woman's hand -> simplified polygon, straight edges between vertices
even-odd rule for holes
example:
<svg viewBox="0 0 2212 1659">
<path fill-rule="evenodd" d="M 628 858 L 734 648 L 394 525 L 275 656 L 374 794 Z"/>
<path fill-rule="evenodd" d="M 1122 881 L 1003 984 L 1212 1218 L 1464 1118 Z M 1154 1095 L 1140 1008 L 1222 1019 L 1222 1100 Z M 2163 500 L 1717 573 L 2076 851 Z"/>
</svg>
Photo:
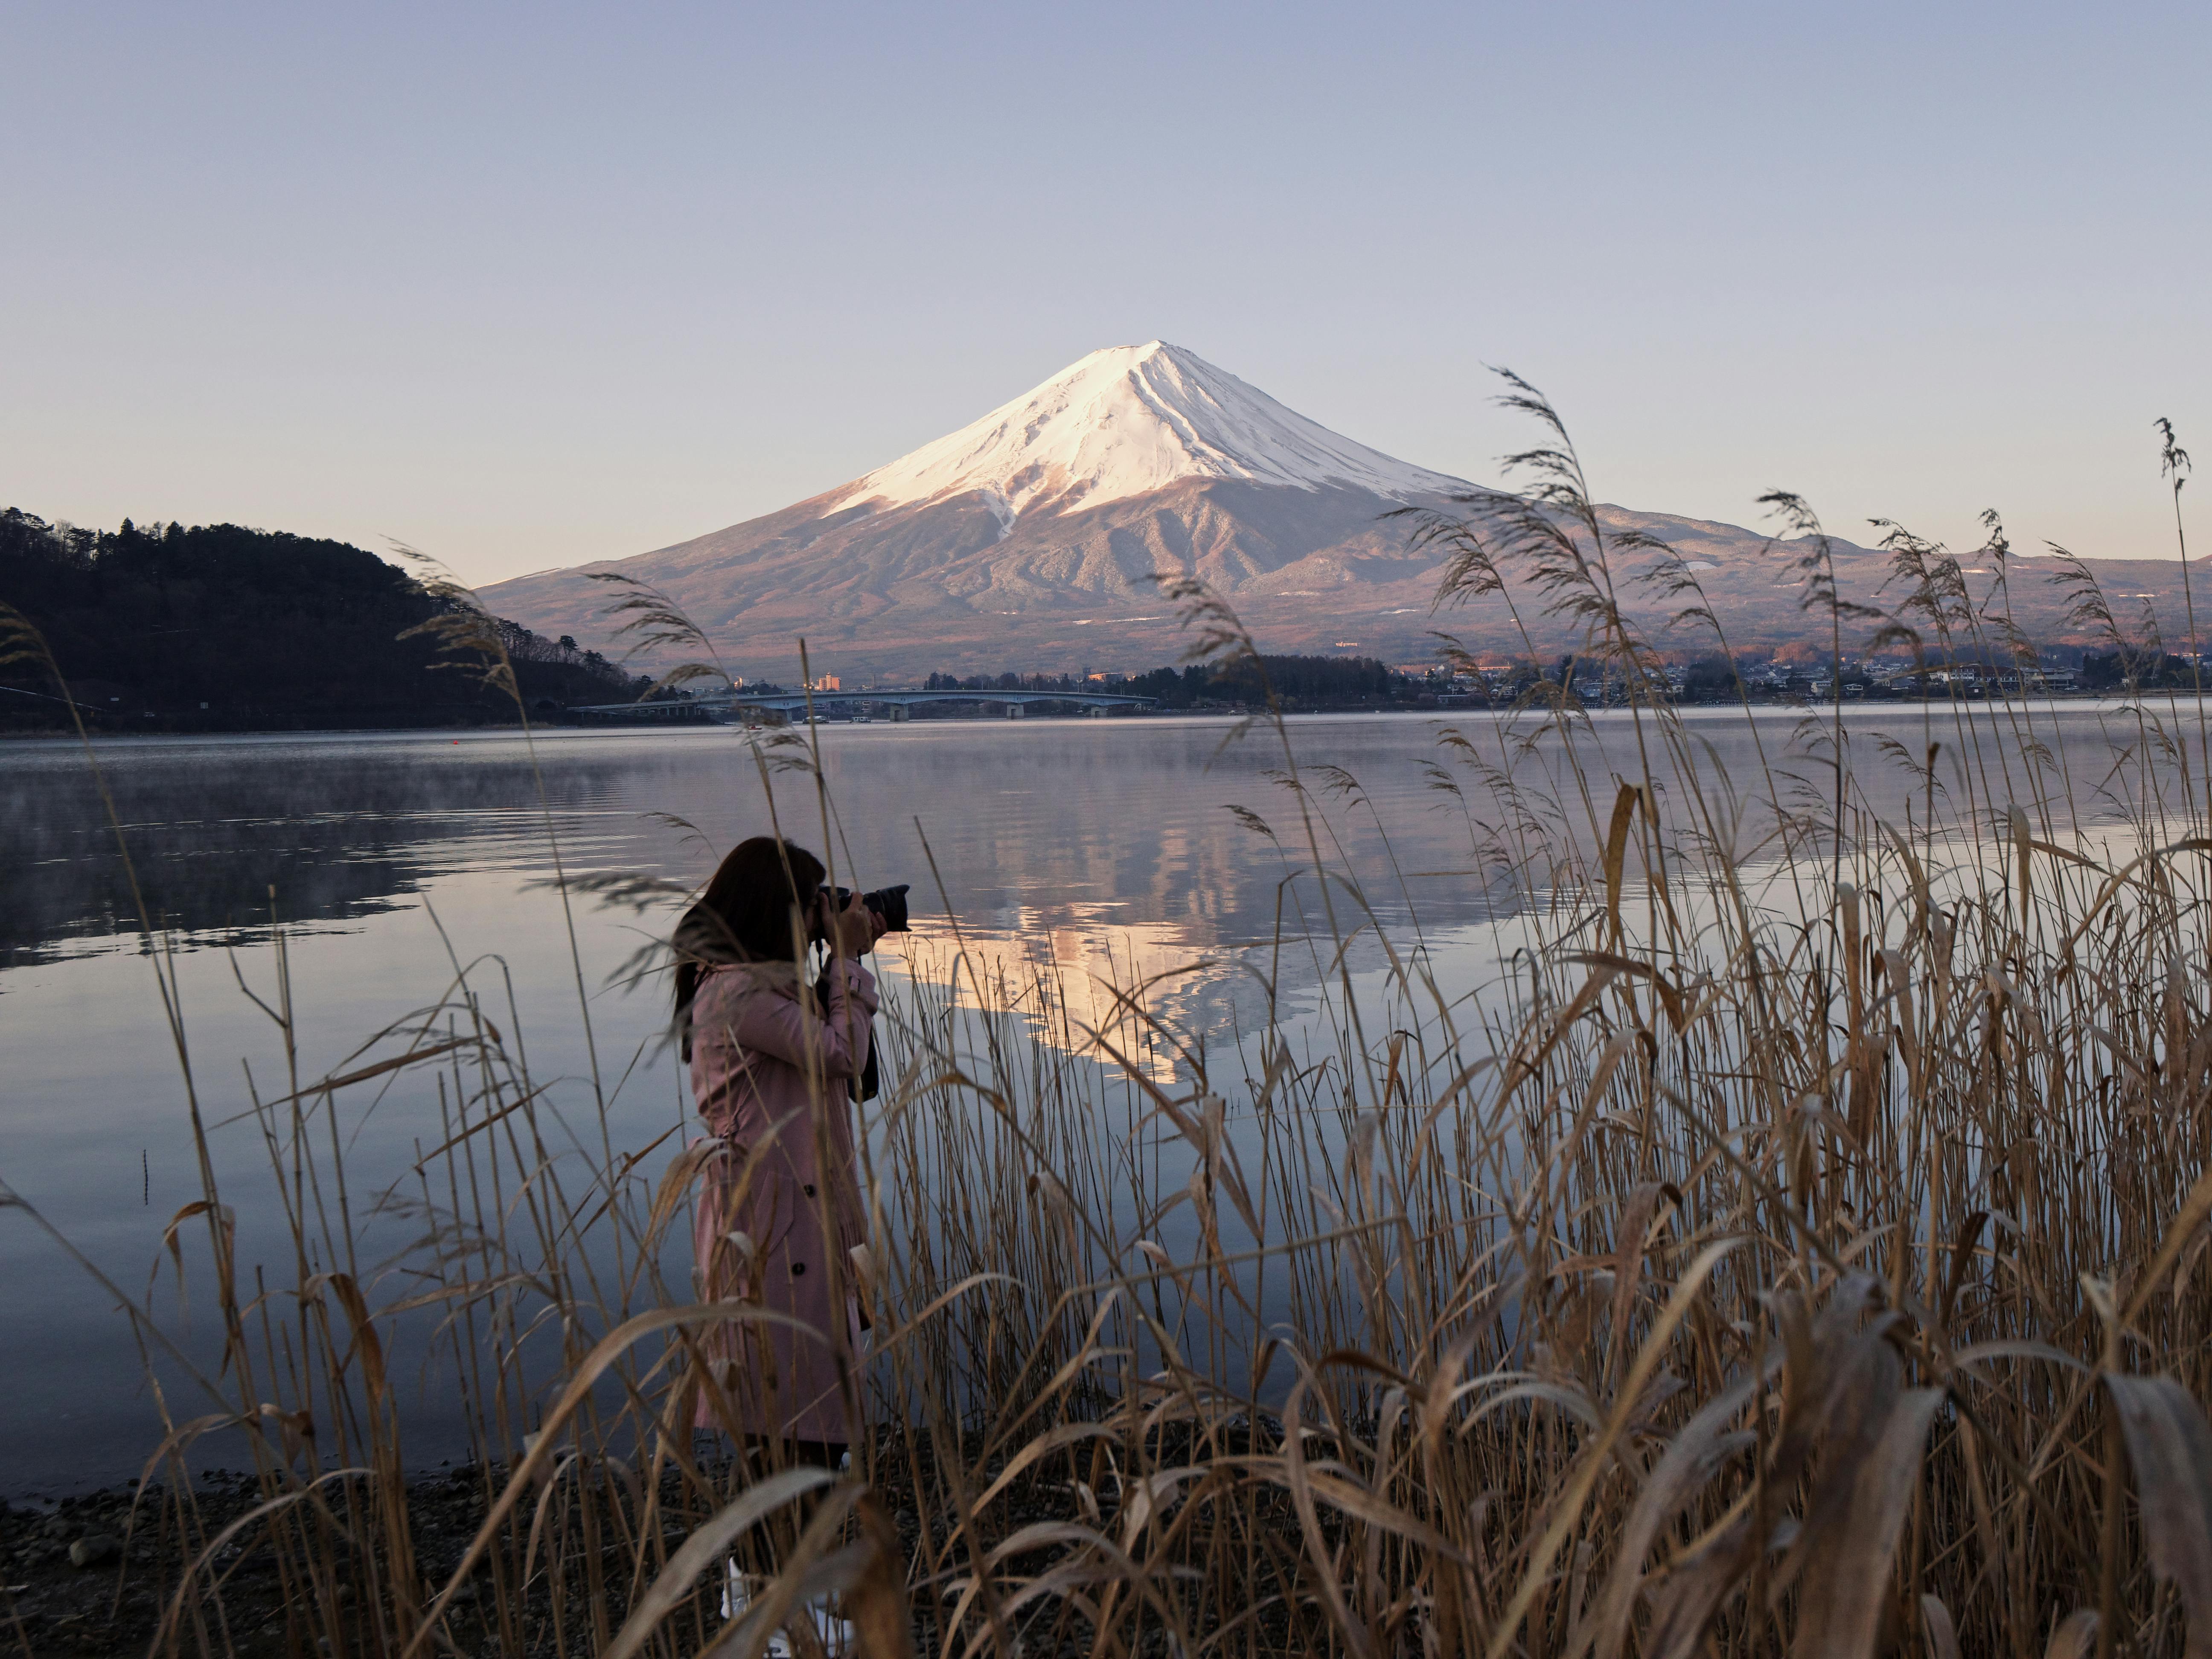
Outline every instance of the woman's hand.
<svg viewBox="0 0 2212 1659">
<path fill-rule="evenodd" d="M 879 920 L 866 906 L 858 894 L 854 894 L 844 908 L 830 915 L 828 929 L 834 955 L 854 957 L 868 954 L 883 930 Z M 830 896 L 825 895 L 823 901 L 825 909 L 831 904 Z"/>
</svg>

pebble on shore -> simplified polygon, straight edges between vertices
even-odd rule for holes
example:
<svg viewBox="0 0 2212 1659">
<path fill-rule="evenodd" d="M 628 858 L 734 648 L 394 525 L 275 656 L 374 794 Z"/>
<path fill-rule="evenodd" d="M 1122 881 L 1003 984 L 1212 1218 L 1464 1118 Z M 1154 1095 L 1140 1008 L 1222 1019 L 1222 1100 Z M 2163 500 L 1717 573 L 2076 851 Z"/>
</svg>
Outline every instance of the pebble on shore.
<svg viewBox="0 0 2212 1659">
<path fill-rule="evenodd" d="M 74 1566 L 83 1569 L 103 1565 L 113 1560 L 121 1554 L 121 1545 L 113 1537 L 102 1534 L 89 1534 L 73 1541 L 69 1547 L 69 1559 Z"/>
</svg>

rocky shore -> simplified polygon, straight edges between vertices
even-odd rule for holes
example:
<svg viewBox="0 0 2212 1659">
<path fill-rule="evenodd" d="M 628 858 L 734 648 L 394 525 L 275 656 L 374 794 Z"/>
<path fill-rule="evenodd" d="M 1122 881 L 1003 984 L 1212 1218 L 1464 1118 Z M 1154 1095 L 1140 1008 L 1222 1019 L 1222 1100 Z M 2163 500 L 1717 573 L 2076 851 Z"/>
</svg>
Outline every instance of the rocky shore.
<svg viewBox="0 0 2212 1659">
<path fill-rule="evenodd" d="M 0 1504 L 0 1654 L 145 1656 L 175 1597 L 188 1547 L 193 1556 L 260 1500 L 252 1477 L 217 1472 L 202 1478 L 185 1504 L 156 1486 L 140 1493 L 129 1486 L 64 1498 L 49 1506 Z M 253 1528 L 214 1557 L 222 1583 L 219 1608 L 203 1595 L 180 1610 L 187 1621 L 198 1620 L 210 1651 L 234 1653 L 242 1658 L 328 1653 L 317 1608 L 295 1607 L 273 1555 Z M 466 1469 L 417 1479 L 409 1486 L 409 1510 L 418 1562 L 426 1572 L 450 1572 L 484 1515 L 483 1471 Z M 351 1598 L 351 1586 L 341 1581 L 331 1592 L 340 1613 Z M 179 1534 L 179 1511 L 189 1512 L 192 1539 Z M 182 1650 L 195 1651 L 200 1643 L 188 1634 Z"/>
</svg>

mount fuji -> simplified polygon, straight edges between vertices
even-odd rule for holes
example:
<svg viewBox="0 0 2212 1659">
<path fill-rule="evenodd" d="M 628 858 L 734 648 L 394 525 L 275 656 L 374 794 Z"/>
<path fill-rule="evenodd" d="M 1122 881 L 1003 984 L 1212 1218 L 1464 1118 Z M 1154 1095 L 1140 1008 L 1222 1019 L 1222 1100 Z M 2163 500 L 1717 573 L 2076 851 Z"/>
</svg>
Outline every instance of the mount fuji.
<svg viewBox="0 0 2212 1659">
<path fill-rule="evenodd" d="M 1147 668 L 1176 659 L 1185 640 L 1151 579 L 1158 573 L 1194 574 L 1229 598 L 1266 650 L 1360 653 L 1401 663 L 1430 657 L 1429 629 L 1445 626 L 1474 643 L 1507 645 L 1494 604 L 1432 616 L 1439 556 L 1411 551 L 1405 522 L 1384 517 L 1401 507 L 1446 507 L 1474 485 L 1384 455 L 1327 429 L 1185 349 L 1156 342 L 1097 350 L 977 421 L 843 485 L 773 514 L 635 557 L 521 577 L 485 590 L 489 607 L 538 629 L 605 644 L 610 590 L 586 573 L 616 570 L 659 587 L 706 630 L 733 672 L 790 678 L 802 634 L 817 667 L 844 674 Z M 1717 570 L 1754 562 L 1766 538 L 1726 525 L 1606 507 L 1607 519 L 1656 537 Z M 1763 593 L 1783 572 L 1768 564 L 1756 582 Z M 1761 606 L 1796 623 L 1778 594 Z"/>
</svg>

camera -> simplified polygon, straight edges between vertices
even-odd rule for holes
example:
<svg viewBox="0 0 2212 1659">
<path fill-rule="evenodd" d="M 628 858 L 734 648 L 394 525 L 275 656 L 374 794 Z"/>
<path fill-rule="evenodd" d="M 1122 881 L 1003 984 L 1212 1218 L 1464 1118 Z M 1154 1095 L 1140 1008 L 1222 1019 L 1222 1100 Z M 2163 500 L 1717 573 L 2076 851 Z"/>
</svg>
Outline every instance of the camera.
<svg viewBox="0 0 2212 1659">
<path fill-rule="evenodd" d="M 910 932 L 907 896 L 910 884 L 902 884 L 859 894 L 864 907 L 882 918 L 887 932 Z M 854 896 L 852 890 L 823 886 L 820 891 L 833 915 L 846 909 Z M 817 927 L 816 939 L 824 937 Z"/>
</svg>

